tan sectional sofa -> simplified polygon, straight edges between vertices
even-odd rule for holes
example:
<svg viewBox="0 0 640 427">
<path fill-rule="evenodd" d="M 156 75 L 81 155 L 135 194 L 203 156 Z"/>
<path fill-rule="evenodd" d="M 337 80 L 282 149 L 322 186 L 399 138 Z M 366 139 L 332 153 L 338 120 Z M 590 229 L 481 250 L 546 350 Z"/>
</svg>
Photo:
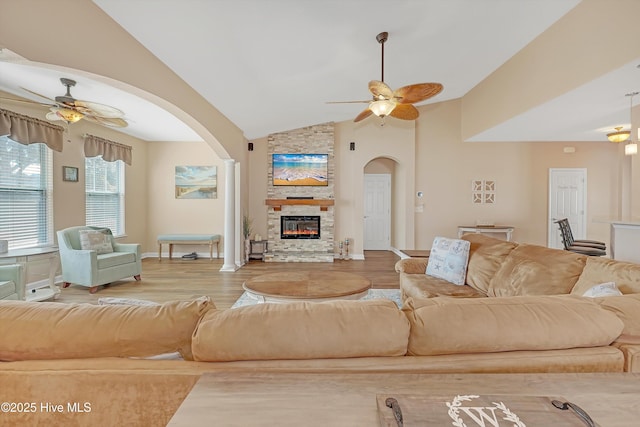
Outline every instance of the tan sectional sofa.
<svg viewBox="0 0 640 427">
<path fill-rule="evenodd" d="M 2 415 L 2 425 L 92 425 L 120 425 L 165 426 L 202 373 L 219 371 L 320 372 L 363 372 L 477 373 L 508 372 L 620 372 L 633 366 L 639 352 L 629 349 L 630 360 L 615 342 L 622 336 L 640 336 L 634 317 L 625 315 L 640 307 L 639 298 L 606 308 L 592 300 L 577 297 L 533 296 L 517 297 L 461 299 L 452 298 L 408 299 L 401 310 L 390 300 L 342 301 L 315 303 L 263 304 L 219 311 L 208 298 L 150 306 L 101 305 L 0 301 L 0 401 L 23 405 Z M 185 360 L 164 360 L 160 355 L 176 352 Z M 42 408 L 50 403 L 64 408 L 54 413 Z"/>
<path fill-rule="evenodd" d="M 537 296 L 558 296 L 563 301 L 570 299 L 587 299 L 581 296 L 593 286 L 613 281 L 624 296 L 595 298 L 591 301 L 615 313 L 625 323 L 624 331 L 613 344 L 625 355 L 625 371 L 640 371 L 640 274 L 640 265 L 604 258 L 587 256 L 541 246 L 504 241 L 480 234 L 467 234 L 461 238 L 470 242 L 470 251 L 465 285 L 459 286 L 425 274 L 428 258 L 409 258 L 398 261 L 396 268 L 400 275 L 400 286 L 403 302 L 413 298 L 417 300 L 446 298 L 491 300 L 492 299 L 513 298 Z"/>
<path fill-rule="evenodd" d="M 455 297 L 492 297 L 572 294 L 580 296 L 593 285 L 614 281 L 623 294 L 640 293 L 640 265 L 612 260 L 607 258 L 591 257 L 562 250 L 552 249 L 536 245 L 514 243 L 497 239 L 480 234 L 466 234 L 461 238 L 470 242 L 470 249 L 466 280 L 466 284 L 462 286 L 454 285 L 442 279 L 425 275 L 428 258 L 409 258 L 398 261 L 395 268 L 400 274 L 400 287 L 403 300 L 411 297 L 419 299 L 442 296 Z"/>
</svg>

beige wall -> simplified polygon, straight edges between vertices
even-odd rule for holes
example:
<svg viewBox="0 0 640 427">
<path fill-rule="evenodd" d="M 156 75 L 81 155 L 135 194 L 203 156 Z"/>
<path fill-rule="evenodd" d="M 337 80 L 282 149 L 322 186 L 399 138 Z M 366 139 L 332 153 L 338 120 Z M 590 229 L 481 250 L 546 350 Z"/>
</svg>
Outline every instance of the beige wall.
<svg viewBox="0 0 640 427">
<path fill-rule="evenodd" d="M 145 247 L 147 251 L 157 251 L 157 235 L 162 234 L 217 234 L 224 235 L 224 227 L 225 167 L 223 162 L 205 142 L 153 142 L 147 144 L 148 190 L 146 197 L 147 209 Z M 175 199 L 175 166 L 217 166 L 218 195 L 217 199 Z M 203 246 L 180 246 L 175 248 L 176 253 L 186 253 L 194 251 L 201 253 L 208 252 Z M 166 255 L 169 249 L 165 246 L 163 250 Z M 223 251 L 223 241 L 219 249 Z"/>
<path fill-rule="evenodd" d="M 608 241 L 608 225 L 593 221 L 599 217 L 617 216 L 620 212 L 623 173 L 638 174 L 638 156 L 624 157 L 622 145 L 605 142 L 464 143 L 460 135 L 461 99 L 420 107 L 421 117 L 415 122 L 393 122 L 381 128 L 373 118 L 364 124 L 336 123 L 336 239 L 353 238 L 353 254 L 362 256 L 363 222 L 363 177 L 365 172 L 392 169 L 393 183 L 392 245 L 397 248 L 429 248 L 435 235 L 456 236 L 456 226 L 482 219 L 516 226 L 514 237 L 517 241 L 546 245 L 547 233 L 547 192 L 549 168 L 586 168 L 588 179 L 587 233 L 589 238 Z M 157 251 L 156 236 L 163 233 L 224 233 L 224 163 L 206 143 L 145 142 L 109 129 L 81 121 L 69 127 L 63 152 L 54 154 L 54 205 L 56 230 L 84 223 L 84 164 L 82 135 L 86 132 L 133 146 L 133 166 L 126 166 L 126 241 L 143 243 L 143 252 L 153 254 Z M 254 141 L 254 151 L 248 153 L 247 168 L 242 169 L 248 178 L 247 211 L 253 220 L 254 231 L 266 237 L 267 146 L 265 138 Z M 214 165 L 218 167 L 218 200 L 176 200 L 173 192 L 175 165 Z M 470 182 L 474 179 L 491 179 L 497 181 L 496 205 L 475 205 L 471 203 Z M 62 165 L 80 167 L 80 183 L 62 182 Z M 10 106 L 5 103 L 2 107 L 37 117 L 42 117 L 42 110 L 21 105 Z M 202 247 L 179 247 L 177 252 L 202 251 Z M 575 147 L 576 153 L 564 154 L 562 148 L 568 145 Z M 414 213 L 414 205 L 424 203 L 423 213 Z M 349 151 L 350 141 L 356 141 L 356 151 Z M 634 204 L 640 199 L 635 186 L 633 196 Z M 425 196 L 419 201 L 414 194 L 422 190 Z"/>
<path fill-rule="evenodd" d="M 363 221 L 363 176 L 365 172 L 384 171 L 393 173 L 393 202 L 392 246 L 399 249 L 428 249 L 436 235 L 456 237 L 458 225 L 474 224 L 479 219 L 516 226 L 514 240 L 546 246 L 548 229 L 548 174 L 550 168 L 587 168 L 587 238 L 609 241 L 609 226 L 593 220 L 598 218 L 616 216 L 619 212 L 621 172 L 637 159 L 623 156 L 622 146 L 606 142 L 464 143 L 461 136 L 461 99 L 419 107 L 422 115 L 416 122 L 389 121 L 381 128 L 375 118 L 362 123 L 342 122 L 336 124 L 336 239 L 353 238 L 355 256 L 362 255 Z M 266 165 L 266 148 L 263 140 L 256 140 L 251 155 L 251 215 L 259 232 L 263 233 Z M 475 179 L 496 180 L 496 203 L 492 205 L 471 204 L 471 181 Z M 565 146 L 576 147 L 572 154 L 562 152 Z M 356 141 L 356 151 L 349 151 L 349 144 Z M 415 207 L 424 204 L 423 212 L 415 212 Z M 418 191 L 425 193 L 421 200 L 416 197 Z"/>
<path fill-rule="evenodd" d="M 125 224 L 126 236 L 119 241 L 141 243 L 143 253 L 157 255 L 157 234 L 180 233 L 201 233 L 224 234 L 224 163 L 205 142 L 146 142 L 105 127 L 92 124 L 82 120 L 67 127 L 63 152 L 54 152 L 53 162 L 54 208 L 54 231 L 73 226 L 85 224 L 85 204 L 83 134 L 88 133 L 134 147 L 132 165 L 125 165 Z M 217 165 L 218 187 L 218 198 L 201 200 L 175 199 L 174 189 L 175 181 L 175 169 L 176 165 Z M 27 104 L 3 101 L 2 108 L 42 119 L 47 110 Z M 79 182 L 67 182 L 62 180 L 62 166 L 79 167 Z M 176 247 L 176 252 L 204 251 L 203 246 L 187 247 Z M 0 96 L 8 95 L 0 91 Z M 221 241 L 220 250 L 224 247 Z"/>
<path fill-rule="evenodd" d="M 617 215 L 618 178 L 619 163 L 628 160 L 619 154 L 617 145 L 607 142 L 571 142 L 465 143 L 460 138 L 460 100 L 422 107 L 417 126 L 416 191 L 424 191 L 425 212 L 416 216 L 416 248 L 429 248 L 435 235 L 454 236 L 458 225 L 475 224 L 476 220 L 485 220 L 515 226 L 514 239 L 521 242 L 547 245 L 548 179 L 549 168 L 587 168 L 587 232 L 589 238 L 608 241 L 608 225 L 594 222 L 594 218 Z M 471 182 L 475 179 L 496 180 L 496 203 L 492 205 L 471 203 Z M 576 147 L 576 152 L 572 154 L 562 153 L 565 146 Z"/>
</svg>

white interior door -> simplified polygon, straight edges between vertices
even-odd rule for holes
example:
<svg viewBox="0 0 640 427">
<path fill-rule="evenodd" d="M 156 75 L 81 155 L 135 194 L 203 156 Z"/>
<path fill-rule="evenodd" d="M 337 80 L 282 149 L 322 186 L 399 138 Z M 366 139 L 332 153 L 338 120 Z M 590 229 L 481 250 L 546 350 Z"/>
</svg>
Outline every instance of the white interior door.
<svg viewBox="0 0 640 427">
<path fill-rule="evenodd" d="M 363 250 L 389 250 L 391 245 L 390 241 L 391 207 L 391 174 L 364 174 L 364 239 Z"/>
<path fill-rule="evenodd" d="M 580 168 L 551 168 L 549 171 L 549 204 L 548 227 L 548 246 L 554 248 L 563 248 L 562 241 L 558 225 L 553 222 L 564 218 L 568 218 L 574 238 L 579 239 L 584 239 L 586 234 L 586 188 L 587 182 L 586 169 Z"/>
</svg>

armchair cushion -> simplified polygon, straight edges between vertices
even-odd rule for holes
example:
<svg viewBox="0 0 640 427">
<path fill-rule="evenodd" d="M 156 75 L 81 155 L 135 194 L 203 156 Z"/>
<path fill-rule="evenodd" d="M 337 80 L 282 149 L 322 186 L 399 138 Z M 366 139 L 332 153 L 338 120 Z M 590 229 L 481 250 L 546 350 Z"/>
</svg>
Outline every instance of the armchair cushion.
<svg viewBox="0 0 640 427">
<path fill-rule="evenodd" d="M 102 254 L 109 253 L 113 252 L 113 248 L 111 242 L 111 237 L 105 233 L 101 231 L 95 230 L 88 230 L 79 230 L 78 233 L 80 240 L 81 249 L 86 250 L 96 250 L 97 254 Z"/>
<path fill-rule="evenodd" d="M 135 254 L 130 252 L 113 252 L 106 254 L 98 255 L 97 260 L 97 265 L 99 269 L 104 269 L 130 263 L 136 262 Z"/>
</svg>

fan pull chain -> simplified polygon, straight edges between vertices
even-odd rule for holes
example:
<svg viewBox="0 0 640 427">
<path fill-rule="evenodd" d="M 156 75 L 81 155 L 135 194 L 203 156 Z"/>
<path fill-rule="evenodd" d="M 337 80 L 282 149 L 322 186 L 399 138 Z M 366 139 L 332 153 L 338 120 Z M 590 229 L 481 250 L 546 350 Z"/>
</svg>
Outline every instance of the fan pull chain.
<svg viewBox="0 0 640 427">
<path fill-rule="evenodd" d="M 382 53 L 381 58 L 382 58 L 381 67 L 381 81 L 384 82 L 384 41 L 382 41 L 381 44 L 381 49 Z"/>
</svg>

